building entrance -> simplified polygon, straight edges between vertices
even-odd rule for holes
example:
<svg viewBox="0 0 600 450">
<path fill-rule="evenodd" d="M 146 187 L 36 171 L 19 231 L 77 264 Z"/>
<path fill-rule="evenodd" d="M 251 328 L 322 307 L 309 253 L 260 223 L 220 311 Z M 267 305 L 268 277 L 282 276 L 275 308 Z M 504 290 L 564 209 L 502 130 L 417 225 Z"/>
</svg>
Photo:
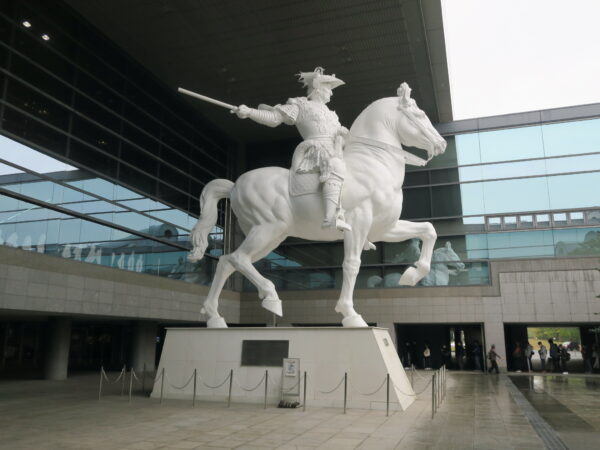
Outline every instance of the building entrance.
<svg viewBox="0 0 600 450">
<path fill-rule="evenodd" d="M 412 364 L 421 369 L 436 369 L 445 364 L 448 369 L 455 370 L 485 370 L 483 338 L 483 326 L 479 324 L 395 324 L 398 353 L 405 367 Z M 427 359 L 426 347 L 429 349 L 429 359 Z"/>
</svg>

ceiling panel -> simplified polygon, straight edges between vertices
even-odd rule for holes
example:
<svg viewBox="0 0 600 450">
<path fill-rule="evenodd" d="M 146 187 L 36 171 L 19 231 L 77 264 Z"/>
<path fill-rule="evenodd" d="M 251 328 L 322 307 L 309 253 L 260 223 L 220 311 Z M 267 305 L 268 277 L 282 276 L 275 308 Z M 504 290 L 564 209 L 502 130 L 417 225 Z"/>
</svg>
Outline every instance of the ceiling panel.
<svg viewBox="0 0 600 450">
<path fill-rule="evenodd" d="M 72 7 L 117 44 L 174 90 L 179 86 L 234 104 L 257 105 L 283 103 L 289 97 L 301 96 L 305 93 L 294 74 L 321 66 L 329 73 L 335 73 L 347 83 L 335 91 L 331 105 L 338 113 L 343 124 L 349 127 L 352 121 L 366 105 L 379 98 L 393 95 L 401 82 L 407 81 L 413 89 L 413 95 L 435 123 L 438 119 L 438 106 L 435 101 L 434 78 L 426 62 L 429 56 L 423 44 L 427 28 L 419 0 L 337 0 L 331 1 L 297 0 L 144 0 L 66 0 Z M 295 130 L 284 126 L 272 131 L 248 121 L 242 121 L 215 106 L 185 98 L 218 127 L 242 141 L 273 140 L 296 136 Z M 431 0 L 428 9 L 436 21 L 440 2 Z"/>
</svg>

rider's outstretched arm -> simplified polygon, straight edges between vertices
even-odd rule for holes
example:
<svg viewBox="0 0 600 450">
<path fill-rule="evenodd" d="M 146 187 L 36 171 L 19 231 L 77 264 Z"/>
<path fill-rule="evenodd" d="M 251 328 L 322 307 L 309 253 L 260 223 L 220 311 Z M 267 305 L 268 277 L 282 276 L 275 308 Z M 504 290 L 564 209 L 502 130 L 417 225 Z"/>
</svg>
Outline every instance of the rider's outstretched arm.
<svg viewBox="0 0 600 450">
<path fill-rule="evenodd" d="M 275 127 L 279 125 L 284 122 L 284 118 L 281 113 L 275 109 L 271 110 L 261 109 L 256 109 L 250 108 L 245 105 L 241 105 L 236 109 L 231 112 L 235 113 L 238 117 L 243 119 L 248 118 L 258 123 L 271 127 Z"/>
</svg>

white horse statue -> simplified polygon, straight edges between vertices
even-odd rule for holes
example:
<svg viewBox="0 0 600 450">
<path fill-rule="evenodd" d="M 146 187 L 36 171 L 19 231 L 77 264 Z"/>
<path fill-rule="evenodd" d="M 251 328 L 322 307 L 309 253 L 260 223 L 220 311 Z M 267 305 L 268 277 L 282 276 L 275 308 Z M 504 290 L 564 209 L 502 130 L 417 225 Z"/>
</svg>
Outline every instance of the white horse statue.
<svg viewBox="0 0 600 450">
<path fill-rule="evenodd" d="M 353 292 L 361 261 L 361 252 L 373 242 L 399 242 L 414 238 L 422 240 L 422 252 L 415 264 L 404 272 L 399 284 L 413 286 L 429 273 L 436 232 L 430 223 L 399 220 L 402 208 L 403 196 L 402 188 L 406 164 L 425 165 L 425 161 L 403 150 L 402 145 L 426 150 L 430 159 L 444 152 L 447 144 L 410 96 L 410 88 L 403 82 L 396 97 L 383 98 L 372 103 L 355 120 L 350 130 L 343 153 L 347 171 L 341 198 L 346 220 L 353 230 L 344 232 L 321 227 L 325 212 L 320 193 L 291 197 L 289 193 L 290 170 L 277 167 L 260 168 L 243 174 L 235 183 L 225 179 L 214 179 L 204 187 L 200 199 L 201 215 L 191 234 L 193 249 L 189 257 L 192 262 L 202 259 L 208 244 L 208 234 L 217 221 L 217 204 L 220 199 L 230 198 L 231 206 L 246 237 L 236 250 L 220 257 L 208 295 L 201 312 L 208 315 L 207 326 L 211 328 L 222 328 L 228 326 L 218 312 L 218 300 L 226 279 L 237 269 L 256 286 L 264 308 L 282 317 L 281 301 L 272 282 L 261 275 L 252 263 L 266 256 L 289 236 L 320 241 L 344 240 L 343 279 L 341 291 L 335 310 L 343 316 L 342 324 L 346 327 L 366 327 L 366 323 L 353 307 Z"/>
<path fill-rule="evenodd" d="M 450 275 L 457 275 L 459 271 L 464 270 L 465 266 L 452 248 L 450 242 L 446 242 L 445 246 L 437 249 L 433 253 L 431 271 L 419 282 L 423 286 L 447 286 L 449 283 L 449 279 Z"/>
</svg>

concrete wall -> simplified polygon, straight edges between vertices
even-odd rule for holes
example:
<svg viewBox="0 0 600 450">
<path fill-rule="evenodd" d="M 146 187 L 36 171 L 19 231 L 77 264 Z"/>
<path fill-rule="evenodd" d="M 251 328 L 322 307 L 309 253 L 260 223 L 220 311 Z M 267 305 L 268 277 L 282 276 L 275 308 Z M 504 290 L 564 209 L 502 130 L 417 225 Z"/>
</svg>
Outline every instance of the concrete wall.
<svg viewBox="0 0 600 450">
<path fill-rule="evenodd" d="M 150 319 L 158 321 L 194 321 L 201 320 L 199 312 L 209 287 L 185 283 L 180 281 L 50 256 L 8 247 L 0 245 L 0 312 L 33 312 L 51 315 L 79 315 L 126 318 L 131 319 Z M 229 322 L 239 323 L 239 292 L 224 291 L 221 298 L 220 312 Z"/>
<path fill-rule="evenodd" d="M 506 260 L 491 263 L 491 285 L 486 286 L 374 289 L 355 291 L 355 307 L 367 322 L 388 326 L 393 323 L 484 323 L 486 345 L 496 344 L 498 353 L 502 356 L 501 365 L 506 366 L 504 331 L 504 323 L 582 323 L 600 322 L 600 315 L 593 314 L 600 311 L 600 300 L 595 298 L 600 292 L 600 273 L 596 269 L 600 264 L 597 257 L 572 259 Z M 333 290 L 281 291 L 284 316 L 281 323 L 340 323 L 342 317 L 333 311 L 339 291 Z M 271 323 L 271 315 L 261 309 L 256 293 L 242 293 L 241 298 L 241 322 L 246 323 Z"/>
</svg>

